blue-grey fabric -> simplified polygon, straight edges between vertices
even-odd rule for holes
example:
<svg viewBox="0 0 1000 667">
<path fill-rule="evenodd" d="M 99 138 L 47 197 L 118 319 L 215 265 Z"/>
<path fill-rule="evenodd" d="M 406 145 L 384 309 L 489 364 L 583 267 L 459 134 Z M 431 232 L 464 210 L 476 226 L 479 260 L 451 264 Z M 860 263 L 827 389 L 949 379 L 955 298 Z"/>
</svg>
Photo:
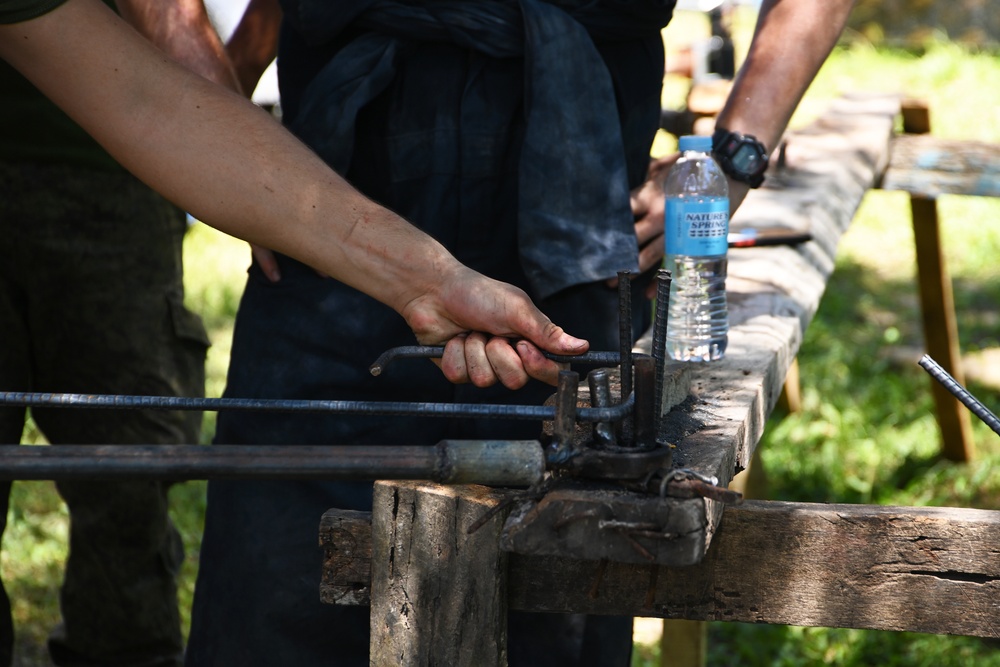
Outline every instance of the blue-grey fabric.
<svg viewBox="0 0 1000 667">
<path fill-rule="evenodd" d="M 629 202 L 629 183 L 623 137 L 618 124 L 607 122 L 618 115 L 613 82 L 587 28 L 577 21 L 575 3 L 561 7 L 539 0 L 520 0 L 516 2 L 441 0 L 427 3 L 375 2 L 357 16 L 357 24 L 367 30 L 330 60 L 304 92 L 300 111 L 290 127 L 338 172 L 346 173 L 353 155 L 355 122 L 359 111 L 387 89 L 396 76 L 399 58 L 406 58 L 407 42 L 448 42 L 498 58 L 524 58 L 525 126 L 519 169 L 518 230 L 520 260 L 535 294 L 543 299 L 569 286 L 611 278 L 621 269 L 637 270 L 637 246 Z M 603 34 L 655 35 L 669 18 L 673 3 L 603 3 L 652 9 L 631 17 L 585 2 L 578 12 L 601 34 L 601 18 L 615 17 Z M 339 3 L 299 0 L 291 18 L 311 45 L 324 45 L 337 37 L 342 26 Z"/>
</svg>

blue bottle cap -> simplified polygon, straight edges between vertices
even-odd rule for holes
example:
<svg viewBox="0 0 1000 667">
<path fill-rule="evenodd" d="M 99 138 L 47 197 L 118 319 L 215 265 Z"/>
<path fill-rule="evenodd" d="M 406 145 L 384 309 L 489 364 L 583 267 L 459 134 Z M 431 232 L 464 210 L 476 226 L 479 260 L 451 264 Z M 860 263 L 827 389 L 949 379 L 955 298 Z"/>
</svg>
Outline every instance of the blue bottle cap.
<svg viewBox="0 0 1000 667">
<path fill-rule="evenodd" d="M 693 151 L 706 152 L 712 152 L 712 139 L 710 136 L 690 135 L 686 135 L 679 138 L 679 152 Z"/>
</svg>

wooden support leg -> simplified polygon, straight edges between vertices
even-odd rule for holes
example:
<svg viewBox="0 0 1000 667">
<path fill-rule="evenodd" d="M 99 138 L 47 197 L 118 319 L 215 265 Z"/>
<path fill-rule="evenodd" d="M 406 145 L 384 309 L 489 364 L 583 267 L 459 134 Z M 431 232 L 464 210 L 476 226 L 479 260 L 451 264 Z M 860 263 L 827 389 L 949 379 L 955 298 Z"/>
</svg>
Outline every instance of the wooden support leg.
<svg viewBox="0 0 1000 667">
<path fill-rule="evenodd" d="M 924 332 L 928 353 L 960 384 L 964 385 L 951 281 L 946 266 L 940 244 L 940 229 L 935 200 L 911 197 L 911 205 L 915 240 L 918 278 Z M 939 383 L 930 378 L 936 408 L 937 418 L 942 437 L 942 454 L 952 461 L 969 461 L 975 456 L 969 411 Z"/>
<path fill-rule="evenodd" d="M 790 414 L 798 413 L 802 411 L 802 401 L 801 396 L 799 366 L 796 357 L 792 362 L 788 369 L 783 387 L 782 392 L 778 400 L 778 407 L 786 412 Z"/>
<path fill-rule="evenodd" d="M 928 353 L 960 384 L 964 386 L 951 281 L 946 266 L 941 248 L 939 223 L 936 200 L 910 196 L 916 252 L 917 273 L 925 338 Z M 939 383 L 930 378 L 942 440 L 942 454 L 952 461 L 970 461 L 974 455 L 974 445 L 971 434 L 971 421 L 967 409 Z M 929 106 L 918 100 L 905 100 L 902 106 L 903 128 L 905 133 L 924 134 L 931 132 Z"/>
<path fill-rule="evenodd" d="M 700 667 L 706 664 L 707 654 L 707 622 L 676 619 L 664 620 L 660 645 L 661 649 L 661 667 Z"/>
<path fill-rule="evenodd" d="M 660 667 L 704 667 L 707 659 L 707 622 L 675 619 L 665 619 L 663 623 L 663 627 L 660 645 L 661 650 Z M 767 495 L 767 477 L 760 453 L 762 448 L 758 447 L 754 451 L 749 466 L 734 477 L 728 488 L 741 492 L 748 499 L 764 499 Z M 797 361 L 792 365 L 796 370 L 795 378 L 797 387 Z"/>
<path fill-rule="evenodd" d="M 375 484 L 372 523 L 371 665 L 474 665 L 486 667 L 507 666 L 506 632 L 506 554 L 499 549 L 499 537 L 505 517 L 502 511 L 471 535 L 467 529 L 503 498 L 502 493 L 480 486 L 443 486 L 429 483 L 381 481 Z"/>
</svg>

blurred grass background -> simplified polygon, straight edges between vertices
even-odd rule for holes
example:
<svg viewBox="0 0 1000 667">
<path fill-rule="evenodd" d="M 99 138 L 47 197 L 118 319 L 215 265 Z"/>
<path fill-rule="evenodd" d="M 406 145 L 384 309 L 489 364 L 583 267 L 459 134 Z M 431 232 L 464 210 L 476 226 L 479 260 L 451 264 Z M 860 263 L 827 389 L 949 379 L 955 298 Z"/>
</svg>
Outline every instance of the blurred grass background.
<svg viewBox="0 0 1000 667">
<path fill-rule="evenodd" d="M 928 376 L 915 365 L 922 346 L 907 195 L 874 191 L 867 195 L 852 227 L 841 242 L 836 269 L 816 317 L 808 331 L 799 356 L 804 406 L 803 413 L 772 418 L 761 446 L 771 498 L 794 501 L 956 506 L 992 509 L 1000 505 L 1000 439 L 973 418 L 978 458 L 972 464 L 958 465 L 940 460 Z M 968 49 L 936 38 L 910 51 L 875 45 L 848 33 L 817 78 L 792 122 L 804 125 L 844 91 L 895 91 L 930 103 L 934 133 L 942 137 L 1000 142 L 1000 53 Z M 903 633 L 716 623 L 709 628 L 710 666 L 885 665 L 981 666 L 1000 665 L 1000 653 L 993 644 L 974 639 Z M 946 258 L 953 277 L 962 351 L 969 360 L 969 389 L 994 412 L 1000 412 L 1000 382 L 989 378 L 1000 371 L 990 354 L 1000 343 L 1000 201 L 946 196 L 939 201 Z M 0 554 L 0 570 L 12 601 L 18 634 L 18 665 L 48 665 L 44 640 L 58 618 L 57 592 L 66 553 L 67 514 L 51 482 L 19 482 L 14 485 L 9 519 Z M 187 304 L 204 318 L 214 345 L 209 353 L 207 396 L 222 395 L 233 323 L 250 255 L 246 245 L 198 223 L 191 228 L 185 248 Z M 187 557 L 181 580 L 180 603 L 187 624 L 204 515 L 204 482 L 176 485 L 171 494 L 173 518 L 186 539 Z M 704 16 L 680 13 L 666 32 L 668 48 L 709 32 Z M 637 635 L 634 667 L 657 667 L 660 651 L 655 632 Z M 679 77 L 667 76 L 664 95 L 665 105 L 681 107 L 688 83 Z M 750 12 L 737 13 L 734 31 L 738 54 L 745 51 L 754 18 Z M 653 149 L 658 154 L 674 149 L 673 139 L 664 134 Z M 206 414 L 202 440 L 208 442 L 214 429 L 214 414 Z M 29 422 L 25 442 L 43 440 Z"/>
</svg>

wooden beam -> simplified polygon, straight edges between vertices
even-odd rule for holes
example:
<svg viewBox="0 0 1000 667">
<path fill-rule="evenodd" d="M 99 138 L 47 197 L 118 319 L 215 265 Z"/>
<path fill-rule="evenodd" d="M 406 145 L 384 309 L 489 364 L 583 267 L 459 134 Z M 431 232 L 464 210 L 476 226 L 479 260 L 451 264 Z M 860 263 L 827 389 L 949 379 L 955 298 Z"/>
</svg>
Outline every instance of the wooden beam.
<svg viewBox="0 0 1000 667">
<path fill-rule="evenodd" d="M 575 560 L 556 557 L 509 555 L 507 599 L 510 609 L 620 615 L 923 632 L 1000 638 L 1000 512 L 969 509 L 832 505 L 747 500 L 743 505 L 729 508 L 706 558 L 698 565 L 680 568 Z M 368 523 L 354 519 L 352 535 L 372 531 Z"/>
<path fill-rule="evenodd" d="M 972 141 L 940 139 L 929 135 L 900 135 L 892 140 L 892 157 L 881 186 L 885 190 L 905 191 L 919 197 L 932 198 L 948 194 L 959 195 L 1000 197 L 1000 144 Z"/>
</svg>

